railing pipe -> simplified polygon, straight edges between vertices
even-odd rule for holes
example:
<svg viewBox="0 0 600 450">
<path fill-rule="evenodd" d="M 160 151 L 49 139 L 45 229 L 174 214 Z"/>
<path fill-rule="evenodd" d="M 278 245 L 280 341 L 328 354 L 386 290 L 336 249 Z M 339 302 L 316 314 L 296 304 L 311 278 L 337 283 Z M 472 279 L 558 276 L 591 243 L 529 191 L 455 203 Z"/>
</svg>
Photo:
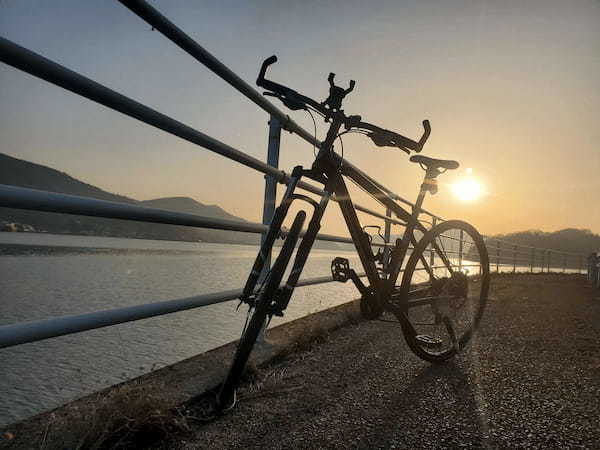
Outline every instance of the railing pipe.
<svg viewBox="0 0 600 450">
<path fill-rule="evenodd" d="M 61 213 L 86 216 L 99 217 L 145 222 L 187 226 L 193 227 L 245 232 L 262 234 L 268 227 L 262 224 L 205 217 L 191 214 L 145 207 L 135 205 L 44 191 L 0 184 L 0 207 Z M 321 233 L 316 236 L 320 240 L 353 244 L 353 239 Z M 383 243 L 373 243 L 374 246 L 383 247 Z"/>
<path fill-rule="evenodd" d="M 35 321 L 0 326 L 0 349 L 60 336 L 77 333 L 119 324 L 177 312 L 229 301 L 237 299 L 242 293 L 242 289 L 236 289 L 184 298 L 114 309 L 82 314 L 57 317 Z M 332 276 L 324 276 L 305 279 L 298 282 L 297 287 L 333 282 Z M 365 273 L 360 273 L 358 277 L 365 277 Z"/>
<path fill-rule="evenodd" d="M 164 16 L 146 2 L 141 0 L 118 0 L 125 6 L 198 61 L 204 65 L 261 108 L 280 121 L 283 128 L 298 135 L 311 144 L 320 146 L 321 142 L 312 134 L 305 130 L 241 78 Z"/>
<path fill-rule="evenodd" d="M 58 317 L 36 321 L 0 326 L 0 348 L 12 346 L 94 329 L 157 316 L 200 307 L 231 300 L 239 297 L 243 293 L 240 289 L 159 302 L 76 315 Z"/>
<path fill-rule="evenodd" d="M 35 76 L 131 117 L 233 160 L 263 173 L 271 175 L 281 183 L 288 183 L 290 179 L 289 175 L 259 160 L 161 113 L 54 62 L 47 59 L 6 39 L 0 37 L 0 61 Z M 324 190 L 305 182 L 299 182 L 298 187 L 321 196 Z M 379 218 L 386 220 L 385 216 L 356 204 L 356 209 Z M 394 219 L 388 219 L 402 226 L 403 222 Z"/>
<path fill-rule="evenodd" d="M 213 55 L 197 43 L 189 36 L 144 0 L 118 0 L 125 6 L 178 46 L 204 65 L 229 84 L 272 116 L 277 117 L 285 130 L 293 132 L 312 145 L 319 147 L 323 144 L 312 134 L 301 127 L 269 101 L 258 91 L 233 72 Z M 410 206 L 414 204 L 400 196 L 359 170 L 362 174 L 378 187 L 395 199 Z M 350 161 L 344 160 L 345 165 L 350 165 L 353 169 L 358 170 Z M 425 209 L 421 211 L 433 217 L 438 217 Z"/>
</svg>

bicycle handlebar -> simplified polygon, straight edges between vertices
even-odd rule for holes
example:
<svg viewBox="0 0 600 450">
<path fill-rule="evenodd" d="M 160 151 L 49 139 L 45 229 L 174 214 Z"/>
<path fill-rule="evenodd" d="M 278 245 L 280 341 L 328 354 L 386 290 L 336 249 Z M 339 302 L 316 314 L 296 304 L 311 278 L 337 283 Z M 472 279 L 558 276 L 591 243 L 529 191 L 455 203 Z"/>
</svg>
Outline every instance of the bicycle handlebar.
<svg viewBox="0 0 600 450">
<path fill-rule="evenodd" d="M 427 119 L 422 122 L 424 129 L 423 134 L 418 142 L 390 130 L 384 129 L 369 123 L 360 121 L 360 116 L 350 116 L 345 124 L 346 129 L 356 128 L 371 131 L 366 135 L 378 146 L 389 146 L 396 147 L 410 154 L 410 150 L 420 153 L 431 132 L 430 122 Z"/>
<path fill-rule="evenodd" d="M 256 82 L 259 87 L 262 87 L 272 92 L 266 92 L 265 95 L 270 95 L 278 98 L 289 108 L 293 110 L 306 109 L 306 105 L 309 105 L 316 109 L 323 114 L 326 114 L 326 111 L 322 111 L 322 105 L 292 89 L 272 81 L 265 78 L 266 72 L 269 66 L 277 62 L 277 57 L 274 55 L 265 60 L 262 65 Z"/>
<path fill-rule="evenodd" d="M 328 79 L 330 90 L 328 98 L 320 103 L 288 87 L 272 81 L 265 78 L 266 72 L 269 66 L 277 62 L 277 57 L 273 55 L 263 61 L 256 84 L 270 91 L 263 94 L 277 97 L 289 108 L 293 110 L 306 110 L 309 105 L 324 116 L 327 122 L 334 114 L 342 114 L 344 125 L 347 130 L 353 128 L 367 130 L 367 136 L 378 146 L 389 146 L 396 147 L 410 154 L 410 150 L 421 152 L 431 132 L 431 128 L 428 120 L 423 121 L 424 132 L 418 142 L 399 134 L 362 121 L 360 116 L 344 116 L 341 107 L 342 101 L 346 95 L 353 91 L 356 83 L 352 79 L 347 90 L 334 84 L 335 73 L 330 73 Z"/>
</svg>

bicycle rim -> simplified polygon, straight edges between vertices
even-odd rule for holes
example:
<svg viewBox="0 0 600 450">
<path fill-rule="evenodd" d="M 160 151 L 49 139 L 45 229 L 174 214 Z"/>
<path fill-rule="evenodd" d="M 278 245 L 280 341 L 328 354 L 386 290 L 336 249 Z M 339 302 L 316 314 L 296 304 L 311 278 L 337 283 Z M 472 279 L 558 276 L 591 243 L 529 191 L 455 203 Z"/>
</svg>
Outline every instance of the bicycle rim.
<svg viewBox="0 0 600 450">
<path fill-rule="evenodd" d="M 401 310 L 407 320 L 403 328 L 406 341 L 413 352 L 422 359 L 432 362 L 444 362 L 462 350 L 470 340 L 480 321 L 486 304 L 489 288 L 489 259 L 483 239 L 476 229 L 466 222 L 453 220 L 441 223 L 426 233 L 416 246 L 408 260 L 405 270 L 400 291 Z M 424 268 L 423 259 L 430 268 L 431 274 Z"/>
</svg>

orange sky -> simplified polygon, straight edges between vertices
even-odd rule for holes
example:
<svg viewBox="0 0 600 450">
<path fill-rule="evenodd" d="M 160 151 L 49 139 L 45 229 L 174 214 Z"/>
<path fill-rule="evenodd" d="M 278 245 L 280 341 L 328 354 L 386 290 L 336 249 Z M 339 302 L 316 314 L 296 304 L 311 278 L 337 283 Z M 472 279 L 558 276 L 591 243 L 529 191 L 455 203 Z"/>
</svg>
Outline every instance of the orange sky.
<svg viewBox="0 0 600 450">
<path fill-rule="evenodd" d="M 421 133 L 421 119 L 430 119 L 433 133 L 423 155 L 458 160 L 462 169 L 441 176 L 440 182 L 453 183 L 470 167 L 489 193 L 479 201 L 467 204 L 455 200 L 446 184 L 424 206 L 447 218 L 466 218 L 487 234 L 533 229 L 588 228 L 600 233 L 600 176 L 600 126 L 600 3 L 593 1 L 539 1 L 355 2 L 191 2 L 155 2 L 157 8 L 251 84 L 263 58 L 276 53 L 280 60 L 272 69 L 271 77 L 319 100 L 327 96 L 327 73 L 334 71 L 342 84 L 353 78 L 358 83 L 344 105 L 347 112 L 415 138 Z M 0 152 L 53 167 L 107 190 L 141 199 L 165 196 L 190 196 L 202 202 L 218 204 L 234 214 L 252 220 L 261 220 L 264 176 L 4 65 L 0 69 Z M 268 116 L 116 2 L 64 2 L 3 2 L 0 6 L 0 34 L 254 156 L 265 159 Z M 375 148 L 363 136 L 350 136 L 343 141 L 347 158 L 409 200 L 415 197 L 422 173 L 402 152 Z M 282 137 L 281 167 L 287 170 L 297 164 L 310 165 L 313 148 L 287 133 Z M 324 232 L 344 233 L 339 212 L 329 211 Z M 313 123 L 302 111 L 290 114 L 310 131 Z M 323 139 L 325 128 L 320 122 L 318 136 Z"/>
</svg>

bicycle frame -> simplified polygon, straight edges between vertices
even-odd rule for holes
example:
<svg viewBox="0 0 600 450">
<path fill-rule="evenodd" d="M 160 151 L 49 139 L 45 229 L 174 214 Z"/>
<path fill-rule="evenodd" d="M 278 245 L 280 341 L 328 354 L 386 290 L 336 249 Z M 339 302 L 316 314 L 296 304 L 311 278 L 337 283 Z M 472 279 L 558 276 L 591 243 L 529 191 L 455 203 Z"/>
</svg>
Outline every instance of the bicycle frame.
<svg viewBox="0 0 600 450">
<path fill-rule="evenodd" d="M 350 165 L 344 165 L 341 157 L 332 151 L 327 152 L 322 150 L 309 171 L 299 166 L 295 167 L 292 173 L 292 179 L 275 213 L 266 238 L 256 259 L 250 276 L 243 291 L 242 300 L 248 300 L 253 294 L 267 255 L 281 231 L 281 227 L 293 200 L 303 200 L 312 205 L 314 210 L 311 220 L 299 247 L 289 276 L 279 295 L 279 310 L 281 314 L 286 308 L 320 229 L 321 220 L 333 194 L 335 196 L 368 279 L 371 290 L 388 308 L 393 309 L 393 305 L 386 301 L 394 292 L 395 286 L 410 245 L 416 245 L 415 230 L 425 233 L 428 229 L 418 220 L 427 189 L 423 183 L 411 214 L 398 204 L 390 195 L 375 184 L 362 172 Z M 362 188 L 374 199 L 390 210 L 401 220 L 406 223 L 406 228 L 402 239 L 397 241 L 390 254 L 390 263 L 384 277 L 380 276 L 367 234 L 363 231 L 344 179 L 346 177 Z M 303 175 L 324 185 L 324 193 L 318 202 L 311 198 L 294 192 Z M 433 278 L 433 270 L 425 258 L 421 256 L 421 262 L 425 271 Z M 445 265 L 450 271 L 452 266 L 441 250 L 433 245 Z M 336 128 L 334 123 L 331 128 Z"/>
</svg>

